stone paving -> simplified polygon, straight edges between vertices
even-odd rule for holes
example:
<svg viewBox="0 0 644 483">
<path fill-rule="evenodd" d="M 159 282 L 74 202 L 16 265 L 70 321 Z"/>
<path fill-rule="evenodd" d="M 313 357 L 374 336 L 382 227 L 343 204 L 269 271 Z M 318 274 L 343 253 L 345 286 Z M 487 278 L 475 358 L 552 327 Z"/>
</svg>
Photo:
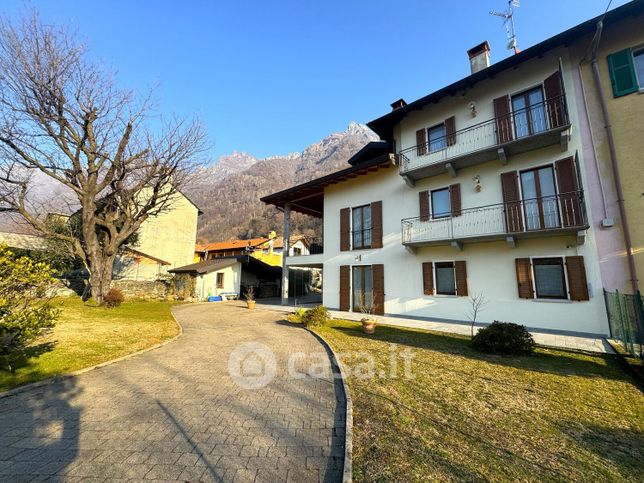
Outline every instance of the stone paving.
<svg viewBox="0 0 644 483">
<path fill-rule="evenodd" d="M 344 399 L 340 380 L 333 380 L 328 356 L 318 341 L 306 331 L 282 321 L 279 313 L 265 310 L 248 311 L 240 303 L 179 305 L 173 312 L 184 328 L 182 337 L 163 347 L 105 367 L 0 399 L 0 481 L 205 481 L 276 482 L 341 481 L 344 455 Z M 277 362 L 277 376 L 264 388 L 243 390 L 228 374 L 228 356 L 240 343 L 258 341 L 273 349 Z M 302 352 L 293 365 L 300 373 L 315 364 L 322 377 L 303 376 L 294 378 L 288 375 L 287 358 L 297 352 Z"/>
</svg>

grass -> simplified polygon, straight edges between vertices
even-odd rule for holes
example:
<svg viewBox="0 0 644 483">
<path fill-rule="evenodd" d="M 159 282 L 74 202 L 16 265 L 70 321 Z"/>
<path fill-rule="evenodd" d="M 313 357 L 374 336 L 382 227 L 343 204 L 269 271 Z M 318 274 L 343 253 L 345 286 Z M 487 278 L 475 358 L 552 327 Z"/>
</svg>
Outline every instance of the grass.
<svg viewBox="0 0 644 483">
<path fill-rule="evenodd" d="M 61 315 L 52 332 L 38 340 L 29 350 L 29 357 L 12 373 L 0 370 L 0 391 L 4 391 L 20 385 L 67 373 L 114 359 L 152 346 L 175 336 L 179 330 L 170 312 L 171 304 L 166 302 L 146 301 L 127 301 L 119 307 L 109 309 L 91 304 L 85 304 L 77 297 L 55 299 L 55 304 L 61 308 Z"/>
<path fill-rule="evenodd" d="M 354 406 L 354 480 L 360 481 L 494 480 L 499 481 L 519 480 L 644 481 L 644 396 L 630 377 L 619 366 L 613 356 L 539 348 L 532 356 L 512 357 L 485 355 L 471 349 L 467 337 L 380 326 L 374 336 L 364 336 L 359 325 L 352 322 L 333 320 L 329 325 L 315 330 L 338 352 L 349 373 L 348 381 Z M 391 343 L 400 351 L 410 348 L 414 354 L 411 365 L 413 378 L 403 378 L 403 361 L 398 359 L 398 377 L 381 376 L 389 372 Z M 374 359 L 379 377 L 362 380 L 355 372 L 364 367 L 367 356 Z"/>
</svg>

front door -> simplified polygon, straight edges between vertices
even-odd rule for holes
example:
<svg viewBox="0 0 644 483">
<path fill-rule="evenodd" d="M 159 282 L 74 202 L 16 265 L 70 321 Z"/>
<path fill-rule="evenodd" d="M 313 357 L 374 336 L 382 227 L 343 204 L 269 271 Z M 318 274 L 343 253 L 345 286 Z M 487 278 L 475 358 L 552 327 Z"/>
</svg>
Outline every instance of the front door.
<svg viewBox="0 0 644 483">
<path fill-rule="evenodd" d="M 360 312 L 366 309 L 370 309 L 372 304 L 373 291 L 372 266 L 353 266 L 353 312 Z"/>
</svg>

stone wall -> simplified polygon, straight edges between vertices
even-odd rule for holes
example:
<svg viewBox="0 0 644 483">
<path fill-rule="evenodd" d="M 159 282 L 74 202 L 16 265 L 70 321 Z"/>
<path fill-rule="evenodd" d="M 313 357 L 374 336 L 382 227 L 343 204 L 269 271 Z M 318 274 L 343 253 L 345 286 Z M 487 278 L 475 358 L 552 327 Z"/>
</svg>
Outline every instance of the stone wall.
<svg viewBox="0 0 644 483">
<path fill-rule="evenodd" d="M 124 280 L 113 280 L 111 287 L 120 289 L 127 299 L 166 299 L 170 294 L 170 284 L 162 281 L 146 281 Z"/>
</svg>

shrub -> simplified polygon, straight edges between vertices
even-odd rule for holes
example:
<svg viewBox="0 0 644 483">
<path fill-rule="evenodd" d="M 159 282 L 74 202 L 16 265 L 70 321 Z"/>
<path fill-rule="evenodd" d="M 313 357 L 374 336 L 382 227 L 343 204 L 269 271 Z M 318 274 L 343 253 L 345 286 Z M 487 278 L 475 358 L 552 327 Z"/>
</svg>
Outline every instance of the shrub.
<svg viewBox="0 0 644 483">
<path fill-rule="evenodd" d="M 28 344 L 52 327 L 59 314 L 58 310 L 52 307 L 49 300 L 55 281 L 52 275 L 52 269 L 48 264 L 36 262 L 27 257 L 18 257 L 5 246 L 0 245 L 0 368 L 12 369 L 12 364 L 22 356 Z"/>
<path fill-rule="evenodd" d="M 125 298 L 121 290 L 117 288 L 111 288 L 104 297 L 103 302 L 104 305 L 109 308 L 119 307 Z"/>
<path fill-rule="evenodd" d="M 292 323 L 298 323 L 298 324 L 303 322 L 303 318 L 307 311 L 307 310 L 302 307 L 298 307 L 295 311 L 294 313 L 290 314 L 287 316 L 287 320 Z"/>
<path fill-rule="evenodd" d="M 301 318 L 303 323 L 307 328 L 314 327 L 319 327 L 324 326 L 327 322 L 329 318 L 329 313 L 327 307 L 320 305 L 308 310 L 303 314 Z"/>
<path fill-rule="evenodd" d="M 531 354 L 535 346 L 535 342 L 525 326 L 517 324 L 495 321 L 495 322 L 479 331 L 473 338 L 471 342 L 472 346 L 476 349 L 486 353 L 510 355 Z"/>
</svg>

